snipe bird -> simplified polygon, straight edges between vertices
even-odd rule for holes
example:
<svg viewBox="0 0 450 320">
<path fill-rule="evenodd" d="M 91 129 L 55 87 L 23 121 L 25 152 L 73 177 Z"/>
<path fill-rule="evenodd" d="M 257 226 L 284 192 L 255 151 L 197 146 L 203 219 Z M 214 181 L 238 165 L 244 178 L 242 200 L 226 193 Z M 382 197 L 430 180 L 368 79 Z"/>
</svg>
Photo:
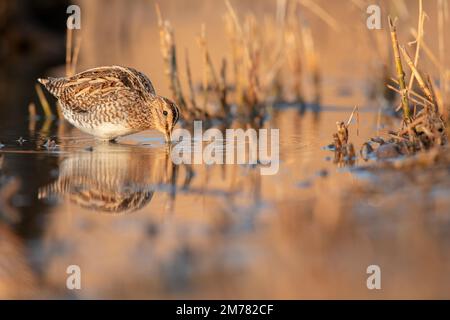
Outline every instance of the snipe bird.
<svg viewBox="0 0 450 320">
<path fill-rule="evenodd" d="M 157 95 L 151 82 L 144 74 L 132 68 L 119 66 L 107 66 L 90 69 L 68 77 L 37 79 L 44 87 L 59 100 L 64 117 L 74 126 L 83 131 L 103 140 L 114 140 L 119 137 L 149 129 L 154 129 L 163 133 L 167 141 L 171 142 L 171 133 L 179 118 L 179 110 L 175 103 L 164 97 Z"/>
</svg>

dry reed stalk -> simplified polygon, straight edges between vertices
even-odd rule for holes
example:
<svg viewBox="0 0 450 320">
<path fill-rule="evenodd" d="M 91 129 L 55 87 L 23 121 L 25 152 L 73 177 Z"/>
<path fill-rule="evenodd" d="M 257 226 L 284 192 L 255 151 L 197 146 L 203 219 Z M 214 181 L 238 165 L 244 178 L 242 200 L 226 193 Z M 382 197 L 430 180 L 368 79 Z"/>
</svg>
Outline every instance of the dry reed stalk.
<svg viewBox="0 0 450 320">
<path fill-rule="evenodd" d="M 314 89 L 314 97 L 313 99 L 315 104 L 319 105 L 321 100 L 321 75 L 319 67 L 319 61 L 316 50 L 315 51 L 314 41 L 312 36 L 312 32 L 310 28 L 306 23 L 302 27 L 301 31 L 303 46 L 305 53 L 306 61 L 307 59 L 308 70 L 312 77 L 312 81 Z"/>
<path fill-rule="evenodd" d="M 66 77 L 73 76 L 76 72 L 76 68 L 78 63 L 78 59 L 81 46 L 81 36 L 77 33 L 74 41 L 74 32 L 72 29 L 66 28 L 66 56 L 65 73 Z M 73 43 L 75 40 L 75 44 Z"/>
<path fill-rule="evenodd" d="M 69 28 L 67 28 L 66 31 L 66 46 L 65 69 L 66 67 L 65 72 L 66 76 L 70 76 L 71 75 L 72 55 L 72 44 L 73 30 Z"/>
<path fill-rule="evenodd" d="M 448 14 L 449 6 L 447 0 L 438 0 L 437 6 L 438 16 L 438 35 L 439 57 L 440 63 L 442 67 L 439 71 L 440 82 L 442 95 L 442 103 L 443 115 L 446 119 L 449 118 L 450 110 L 450 85 L 447 81 L 446 73 L 448 72 L 445 67 L 446 66 L 445 59 L 445 29 L 446 31 L 445 25 L 449 18 L 449 12 Z"/>
<path fill-rule="evenodd" d="M 235 100 L 238 105 L 242 105 L 243 101 L 243 82 L 241 79 L 242 57 L 241 47 L 239 45 L 239 40 L 238 31 L 236 25 L 230 12 L 228 11 L 224 17 L 226 29 L 227 36 L 230 43 L 231 49 L 232 65 L 233 73 L 235 88 Z"/>
<path fill-rule="evenodd" d="M 286 21 L 286 17 L 288 6 L 288 1 L 286 0 L 277 0 L 276 17 L 276 22 L 281 36 L 283 33 Z"/>
<path fill-rule="evenodd" d="M 49 104 L 47 99 L 42 90 L 40 85 L 36 84 L 35 87 L 38 97 L 46 118 L 50 118 L 54 115 L 53 114 L 51 110 L 50 104 Z"/>
<path fill-rule="evenodd" d="M 356 156 L 355 151 L 353 144 L 349 142 L 349 131 L 348 129 L 354 115 L 357 111 L 357 107 L 356 105 L 347 122 L 340 121 L 336 122 L 337 132 L 333 134 L 334 146 L 334 152 L 335 156 L 334 161 L 336 163 L 345 165 L 346 164 L 353 165 Z M 359 128 L 356 129 L 359 130 Z"/>
<path fill-rule="evenodd" d="M 446 104 L 447 120 L 448 122 L 450 119 L 450 69 L 446 71 L 445 76 L 445 87 L 447 91 L 444 103 L 445 106 Z"/>
<path fill-rule="evenodd" d="M 74 46 L 73 42 L 74 36 L 74 30 L 67 28 L 66 31 L 66 44 L 65 73 L 66 77 L 72 77 L 76 72 L 81 44 L 81 36 L 76 31 L 75 44 Z M 56 104 L 57 114 L 59 119 L 64 119 L 59 101 Z M 64 121 L 60 125 L 62 128 L 64 125 Z"/>
<path fill-rule="evenodd" d="M 326 23 L 333 29 L 338 32 L 340 29 L 339 23 L 325 10 L 319 5 L 315 2 L 311 0 L 298 0 L 303 6 L 307 8 L 321 19 Z"/>
<path fill-rule="evenodd" d="M 303 96 L 302 73 L 302 62 L 301 55 L 298 42 L 299 42 L 298 37 L 295 33 L 290 33 L 292 34 L 287 33 L 286 36 L 287 37 L 286 42 L 287 43 L 286 52 L 287 59 L 289 66 L 292 71 L 294 79 L 293 86 L 293 90 L 295 94 L 295 100 L 303 102 Z"/>
<path fill-rule="evenodd" d="M 228 0 L 224 0 L 227 7 L 227 14 L 226 18 L 228 33 L 232 41 L 232 51 L 236 85 L 236 99 L 238 106 L 243 113 L 253 112 L 257 112 L 256 108 L 261 100 L 259 73 L 258 74 L 261 51 L 261 47 L 258 41 L 258 35 L 256 31 L 256 19 L 251 15 L 247 16 L 245 22 L 245 28 L 243 28 L 234 9 Z M 242 109 L 246 105 L 247 110 Z"/>
<path fill-rule="evenodd" d="M 381 107 L 379 107 L 378 110 L 377 114 L 377 118 L 376 133 L 377 131 L 376 135 L 379 136 L 379 134 L 381 127 Z"/>
<path fill-rule="evenodd" d="M 286 31 L 288 27 L 288 15 L 293 15 L 297 12 L 298 3 L 296 2 L 293 3 L 286 0 L 278 0 L 277 3 L 276 18 L 275 23 L 268 24 L 269 30 L 272 29 L 273 31 L 268 33 L 264 32 L 263 35 L 264 35 L 263 40 L 268 44 L 265 48 L 268 54 L 273 53 L 268 70 L 270 72 L 273 68 L 278 69 L 276 66 L 276 62 L 280 59 L 283 54 L 283 50 L 285 49 L 285 41 L 284 36 Z M 267 22 L 272 21 L 272 19 L 268 19 Z"/>
<path fill-rule="evenodd" d="M 227 60 L 223 57 L 222 61 L 220 73 L 219 92 L 220 95 L 219 98 L 221 105 L 226 116 L 230 113 L 230 107 L 227 102 L 228 91 L 227 78 Z"/>
<path fill-rule="evenodd" d="M 215 70 L 208 48 L 207 44 L 206 35 L 206 30 L 205 25 L 202 25 L 202 29 L 200 37 L 198 39 L 198 43 L 202 52 L 203 61 L 204 69 L 203 82 L 203 86 L 205 97 L 205 106 L 206 106 L 208 94 L 208 90 L 211 82 L 211 88 L 216 94 L 222 108 L 222 112 L 226 115 L 228 114 L 229 110 L 226 100 L 226 92 L 227 88 L 226 83 L 227 82 L 223 83 L 225 74 L 226 76 L 226 64 L 222 64 L 221 75 L 222 79 L 222 83 L 220 82 Z"/>
<path fill-rule="evenodd" d="M 415 66 L 414 63 L 403 45 L 402 47 L 401 45 L 400 49 L 403 56 L 407 64 L 411 70 L 421 89 L 429 101 L 431 101 L 434 105 L 436 102 L 432 99 L 434 99 L 430 89 L 429 89 L 422 76 Z"/>
<path fill-rule="evenodd" d="M 163 20 L 160 9 L 158 4 L 155 4 L 156 11 L 160 33 L 160 43 L 161 51 L 165 65 L 165 72 L 169 79 L 170 89 L 172 92 L 173 98 L 180 109 L 185 119 L 190 119 L 192 115 L 190 113 L 183 94 L 178 72 L 176 53 L 176 48 L 173 29 L 169 21 Z"/>
<path fill-rule="evenodd" d="M 185 53 L 185 58 L 186 72 L 188 84 L 190 95 L 191 106 L 194 110 L 199 108 L 198 107 L 197 105 L 195 91 L 192 79 L 189 56 L 188 54 L 188 50 L 186 48 Z"/>
<path fill-rule="evenodd" d="M 349 137 L 349 133 L 348 129 L 352 121 L 355 114 L 357 115 L 357 135 L 359 135 L 359 111 L 358 106 L 355 105 L 355 106 L 352 111 L 347 122 L 342 121 L 338 121 L 336 122 L 337 128 L 337 132 L 332 136 L 334 136 L 335 144 L 336 149 L 340 149 L 344 147 L 348 144 Z"/>
<path fill-rule="evenodd" d="M 365 0 L 351 0 L 351 1 L 359 10 L 364 11 L 366 10 L 366 5 L 364 1 Z"/>
<path fill-rule="evenodd" d="M 447 139 L 444 132 L 445 126 L 441 116 L 443 115 L 442 102 L 438 88 L 434 88 L 431 77 L 425 76 L 418 70 L 418 66 L 421 49 L 430 57 L 433 63 L 441 71 L 439 67 L 443 61 L 438 61 L 426 45 L 423 37 L 424 31 L 424 20 L 426 15 L 423 9 L 423 1 L 419 0 L 419 12 L 418 31 L 412 30 L 416 44 L 414 60 L 410 56 L 404 46 L 399 46 L 395 23 L 389 16 L 389 24 L 397 74 L 397 80 L 393 80 L 399 87 L 398 89 L 388 84 L 388 88 L 400 94 L 402 98 L 401 108 L 403 109 L 404 124 L 402 128 L 396 132 L 388 132 L 390 139 L 389 141 L 381 141 L 395 144 L 400 153 L 409 155 L 421 150 L 427 150 L 432 149 L 443 144 Z M 407 88 L 401 56 L 411 71 L 411 77 Z M 415 79 L 422 94 L 415 93 L 411 88 Z M 414 103 L 414 114 L 410 116 L 409 103 Z M 422 109 L 416 107 L 422 105 Z"/>
<path fill-rule="evenodd" d="M 424 22 L 426 14 L 423 10 L 423 0 L 419 0 L 419 9 L 418 30 L 417 28 L 418 32 L 415 42 L 416 44 L 416 48 L 414 60 L 414 65 L 417 69 L 419 58 L 421 45 L 423 37 L 424 31 Z M 408 86 L 408 90 L 411 90 L 415 78 L 415 74 L 413 73 L 410 78 L 409 84 Z"/>
<path fill-rule="evenodd" d="M 264 35 L 261 39 L 262 41 L 260 50 L 262 55 L 261 60 L 261 69 L 265 70 L 261 74 L 260 85 L 266 96 L 270 95 L 274 96 L 276 101 L 279 101 L 283 99 L 283 95 L 282 84 L 283 80 L 281 76 L 282 74 L 282 68 L 285 62 L 288 48 L 285 44 L 285 33 L 289 28 L 286 21 L 282 21 L 286 19 L 286 3 L 282 0 L 277 1 L 277 19 L 275 20 L 270 16 L 265 16 L 263 27 L 260 33 Z"/>
<path fill-rule="evenodd" d="M 360 126 L 360 118 L 359 107 L 355 106 L 357 108 L 356 113 L 357 111 L 356 115 L 357 129 L 356 133 L 358 137 L 359 136 Z"/>
<path fill-rule="evenodd" d="M 436 92 L 431 78 L 430 75 L 427 75 L 427 88 L 429 88 L 431 96 L 431 97 L 435 103 L 434 102 L 435 111 L 440 113 L 440 115 L 445 115 L 444 104 L 442 98 L 437 98 Z"/>
<path fill-rule="evenodd" d="M 409 16 L 409 12 L 408 7 L 406 4 L 404 0 L 393 0 L 392 3 L 401 18 L 406 20 Z"/>
<path fill-rule="evenodd" d="M 228 26 L 229 32 L 232 37 L 233 42 L 232 44 L 235 50 L 234 55 L 240 59 L 236 59 L 236 63 L 242 64 L 244 55 L 245 56 L 249 57 L 248 48 L 245 42 L 244 34 L 243 29 L 236 13 L 229 0 L 224 0 L 227 8 L 228 17 Z"/>
<path fill-rule="evenodd" d="M 440 70 L 442 67 L 439 61 L 430 48 L 429 48 L 424 39 L 422 39 L 421 47 L 429 59 L 438 70 Z M 416 30 L 413 28 L 411 28 L 411 35 L 416 38 L 417 38 L 418 34 L 417 30 Z"/>
<path fill-rule="evenodd" d="M 242 38 L 243 32 L 243 30 L 241 26 L 238 18 L 236 13 L 229 0 L 225 0 L 225 4 L 229 13 L 236 28 L 237 34 L 238 36 Z"/>
<path fill-rule="evenodd" d="M 77 37 L 75 46 L 73 46 L 73 30 L 67 27 L 66 32 L 66 44 L 65 67 L 65 74 L 67 78 L 75 74 L 76 67 L 78 60 L 79 52 L 81 45 L 81 37 Z M 44 112 L 46 118 L 49 118 L 53 116 L 53 113 L 49 104 L 40 86 L 36 84 L 35 88 L 38 95 L 39 100 Z M 59 105 L 57 102 L 58 116 L 60 118 L 62 118 L 61 112 L 59 112 Z"/>
<path fill-rule="evenodd" d="M 369 45 L 376 49 L 370 52 L 376 57 L 372 60 L 375 64 L 378 69 L 380 61 L 382 65 L 387 65 L 386 61 L 389 61 L 389 53 L 390 55 L 389 47 L 387 44 L 387 38 L 385 33 L 378 32 L 374 32 L 368 28 L 361 28 L 364 34 L 363 35 L 364 39 L 370 41 Z M 362 3 L 366 0 L 357 1 L 359 2 L 353 1 L 355 6 L 359 8 L 362 12 L 366 12 L 367 8 L 367 4 Z M 361 23 L 366 23 L 366 16 L 363 14 Z M 380 14 L 384 15 L 384 11 Z"/>
<path fill-rule="evenodd" d="M 398 80 L 401 92 L 401 98 L 403 113 L 403 119 L 407 124 L 410 120 L 410 114 L 408 97 L 408 93 L 405 81 L 405 73 L 404 73 L 401 59 L 400 54 L 397 32 L 395 21 L 394 22 L 389 15 L 388 20 L 390 30 L 393 50 L 397 75 Z"/>
<path fill-rule="evenodd" d="M 408 92 L 410 96 L 409 97 L 411 100 L 411 95 L 421 99 L 423 100 L 423 103 L 427 103 L 431 106 L 434 106 L 433 102 L 427 99 L 427 98 L 413 90 L 408 91 Z M 396 88 L 395 88 L 392 86 L 388 85 L 388 89 L 389 88 L 397 92 L 397 93 L 401 94 L 401 91 Z M 390 80 L 394 83 L 398 85 L 399 84 L 397 80 L 398 79 L 391 78 Z M 400 106 L 401 108 L 401 105 Z"/>
<path fill-rule="evenodd" d="M 427 103 L 428 103 L 432 106 L 433 104 L 426 99 L 426 98 L 419 95 L 418 95 L 420 98 L 424 100 L 424 102 L 414 99 L 416 98 L 409 97 L 410 101 L 415 104 L 421 106 L 425 108 L 429 106 Z M 394 87 L 390 85 L 387 85 L 388 88 L 399 94 L 401 94 L 401 91 Z M 401 110 L 401 105 L 399 107 Z M 411 91 L 410 94 L 412 93 Z M 397 109 L 396 111 L 398 111 Z"/>
<path fill-rule="evenodd" d="M 29 115 L 29 132 L 34 133 L 35 131 L 37 119 L 36 107 L 34 103 L 32 102 L 31 102 L 28 107 Z M 0 145 L 1 147 L 1 142 Z"/>
<path fill-rule="evenodd" d="M 202 24 L 202 28 L 201 35 L 198 39 L 198 43 L 200 47 L 203 54 L 202 55 L 203 70 L 202 79 L 203 102 L 203 109 L 206 109 L 208 104 L 209 96 L 209 80 L 210 76 L 207 74 L 212 72 L 211 71 L 208 65 L 208 59 L 209 57 L 208 52 L 206 48 L 205 32 L 205 28 L 204 24 Z"/>
<path fill-rule="evenodd" d="M 190 107 L 187 103 L 187 106 L 189 106 L 189 112 L 193 118 L 198 119 L 209 119 L 210 116 L 209 116 L 208 112 L 204 109 L 199 108 L 196 99 L 195 91 L 193 83 L 191 70 L 190 66 L 190 62 L 187 49 L 186 48 L 185 59 L 186 69 L 186 73 L 188 85 L 190 96 Z"/>
<path fill-rule="evenodd" d="M 245 50 L 244 50 L 247 54 L 245 56 L 246 75 L 248 76 L 248 85 L 246 94 L 247 104 L 248 107 L 252 108 L 252 111 L 256 111 L 255 109 L 258 105 L 261 100 L 261 93 L 259 89 L 259 69 L 261 53 L 260 48 L 261 50 L 260 44 L 257 39 L 258 37 L 256 26 L 256 18 L 252 15 L 248 15 L 245 22 L 247 38 L 244 44 L 247 44 Z"/>
<path fill-rule="evenodd" d="M 40 130 L 39 131 L 42 136 L 48 136 L 48 135 L 50 132 L 51 126 L 53 122 L 51 118 L 47 117 L 48 118 L 45 118 L 44 122 Z"/>
<path fill-rule="evenodd" d="M 304 104 L 303 89 L 302 77 L 303 75 L 303 66 L 300 33 L 301 35 L 301 29 L 299 21 L 299 17 L 297 17 L 298 2 L 295 2 L 291 8 L 288 21 L 288 25 L 284 33 L 285 35 L 285 44 L 286 42 L 285 53 L 289 66 L 292 71 L 294 79 L 294 87 L 295 99 L 302 104 Z"/>
<path fill-rule="evenodd" d="M 72 57 L 71 66 L 71 75 L 74 75 L 76 72 L 78 62 L 79 54 L 81 46 L 81 37 L 82 36 L 78 35 L 75 41 L 75 45 Z"/>
<path fill-rule="evenodd" d="M 356 112 L 358 119 L 359 117 L 359 109 L 357 105 L 355 105 L 354 109 L 352 111 L 351 115 L 349 117 L 345 126 L 347 127 L 351 124 L 351 120 L 352 121 L 355 114 Z M 359 127 L 359 124 L 358 125 Z"/>
</svg>

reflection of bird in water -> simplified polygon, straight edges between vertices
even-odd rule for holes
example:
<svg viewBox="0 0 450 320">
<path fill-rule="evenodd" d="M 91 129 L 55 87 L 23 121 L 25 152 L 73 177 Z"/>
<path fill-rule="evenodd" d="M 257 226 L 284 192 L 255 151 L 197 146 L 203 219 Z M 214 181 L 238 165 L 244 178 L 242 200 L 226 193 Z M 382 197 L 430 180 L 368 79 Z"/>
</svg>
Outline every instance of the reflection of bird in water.
<svg viewBox="0 0 450 320">
<path fill-rule="evenodd" d="M 166 98 L 157 95 L 150 80 L 143 73 L 131 68 L 116 66 L 109 66 L 90 69 L 70 77 L 38 79 L 46 88 L 50 92 L 60 101 L 64 117 L 72 124 L 81 130 L 102 139 L 113 140 L 118 137 L 149 129 L 155 129 L 165 134 L 166 140 L 170 141 L 172 131 L 179 118 L 179 109 L 173 102 Z"/>
<path fill-rule="evenodd" d="M 40 189 L 39 194 L 40 199 L 49 197 L 53 195 L 64 195 L 72 202 L 84 208 L 107 213 L 123 213 L 132 212 L 142 208 L 150 202 L 153 196 L 156 185 L 162 182 L 163 177 L 166 167 L 167 159 L 166 154 L 153 150 L 130 146 L 118 145 L 99 145 L 91 152 L 86 151 L 73 153 L 61 162 L 58 179 L 51 184 Z"/>
</svg>

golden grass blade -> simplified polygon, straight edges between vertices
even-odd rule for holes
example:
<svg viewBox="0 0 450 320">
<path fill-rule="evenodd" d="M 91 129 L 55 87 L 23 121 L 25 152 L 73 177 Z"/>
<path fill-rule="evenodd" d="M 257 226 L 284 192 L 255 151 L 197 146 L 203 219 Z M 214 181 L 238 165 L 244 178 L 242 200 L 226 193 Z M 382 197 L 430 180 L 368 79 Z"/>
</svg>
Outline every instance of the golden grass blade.
<svg viewBox="0 0 450 320">
<path fill-rule="evenodd" d="M 418 32 L 415 43 L 416 43 L 416 48 L 414 60 L 414 66 L 417 67 L 418 65 L 420 51 L 421 45 L 423 39 L 424 27 L 425 14 L 423 10 L 423 0 L 419 0 L 419 11 L 418 28 Z M 414 72 L 411 76 L 408 87 L 408 90 L 411 90 L 415 77 Z"/>
<path fill-rule="evenodd" d="M 429 101 L 427 100 L 422 96 L 418 96 L 423 99 L 424 99 L 424 102 L 420 102 L 420 101 L 410 97 L 410 101 L 414 103 L 415 104 L 425 107 L 427 107 L 427 104 L 425 104 Z M 395 92 L 399 94 L 401 94 L 401 91 L 394 87 L 388 84 L 387 87 Z M 433 105 L 431 102 L 428 104 Z M 401 110 L 401 105 L 399 107 Z M 397 109 L 396 111 L 398 111 Z"/>
<path fill-rule="evenodd" d="M 183 93 L 178 71 L 176 52 L 176 48 L 173 29 L 169 21 L 164 21 L 158 4 L 156 2 L 155 6 L 160 32 L 160 46 L 161 52 L 165 66 L 165 72 L 169 79 L 170 87 L 173 97 L 185 119 L 187 119 L 191 116 Z"/>
<path fill-rule="evenodd" d="M 419 71 L 418 71 L 406 50 L 404 46 L 401 46 L 400 49 L 403 56 L 406 62 L 410 68 L 416 79 L 421 89 L 426 96 L 428 100 L 432 101 L 434 104 L 435 102 L 431 91 L 428 87 Z"/>
<path fill-rule="evenodd" d="M 197 109 L 198 108 L 197 105 L 195 92 L 193 83 L 192 78 L 189 56 L 187 48 L 185 50 L 185 58 L 186 72 L 190 96 L 191 105 L 193 109 Z"/>
<path fill-rule="evenodd" d="M 72 57 L 72 38 L 73 30 L 69 28 L 67 28 L 66 31 L 66 56 L 65 60 L 66 63 L 65 68 L 66 76 L 70 76 L 71 75 Z"/>
<path fill-rule="evenodd" d="M 225 4 L 230 15 L 236 27 L 236 29 L 238 32 L 238 34 L 242 36 L 243 32 L 238 18 L 236 13 L 229 0 L 225 0 Z"/>
<path fill-rule="evenodd" d="M 429 48 L 424 39 L 422 39 L 421 47 L 427 56 L 436 68 L 439 70 L 443 67 L 430 48 Z M 412 28 L 411 28 L 411 35 L 416 38 L 417 38 L 418 34 L 416 29 Z"/>
<path fill-rule="evenodd" d="M 35 87 L 40 103 L 43 109 L 44 113 L 47 118 L 49 118 L 53 116 L 50 106 L 47 99 L 44 94 L 39 84 L 36 84 Z"/>
<path fill-rule="evenodd" d="M 399 46 L 395 21 L 394 22 L 389 15 L 388 19 L 394 56 L 397 75 L 398 80 L 401 92 L 401 97 L 403 113 L 403 118 L 405 122 L 410 122 L 410 114 L 408 97 L 408 93 L 405 80 L 405 73 L 404 73 L 401 59 L 399 50 Z"/>
<path fill-rule="evenodd" d="M 73 53 L 71 64 L 71 75 L 77 74 L 76 73 L 76 71 L 78 62 L 79 54 L 81 46 L 81 36 L 77 36 Z"/>
</svg>

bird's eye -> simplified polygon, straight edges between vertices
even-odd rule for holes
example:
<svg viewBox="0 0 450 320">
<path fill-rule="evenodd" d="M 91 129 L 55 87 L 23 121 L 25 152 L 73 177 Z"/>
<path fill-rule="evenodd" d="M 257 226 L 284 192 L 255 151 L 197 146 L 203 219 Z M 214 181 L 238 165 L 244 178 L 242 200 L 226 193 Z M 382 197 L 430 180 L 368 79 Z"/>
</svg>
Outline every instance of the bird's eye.
<svg viewBox="0 0 450 320">
<path fill-rule="evenodd" d="M 168 115 L 168 112 L 167 111 L 163 111 L 163 115 L 166 116 Z"/>
</svg>

